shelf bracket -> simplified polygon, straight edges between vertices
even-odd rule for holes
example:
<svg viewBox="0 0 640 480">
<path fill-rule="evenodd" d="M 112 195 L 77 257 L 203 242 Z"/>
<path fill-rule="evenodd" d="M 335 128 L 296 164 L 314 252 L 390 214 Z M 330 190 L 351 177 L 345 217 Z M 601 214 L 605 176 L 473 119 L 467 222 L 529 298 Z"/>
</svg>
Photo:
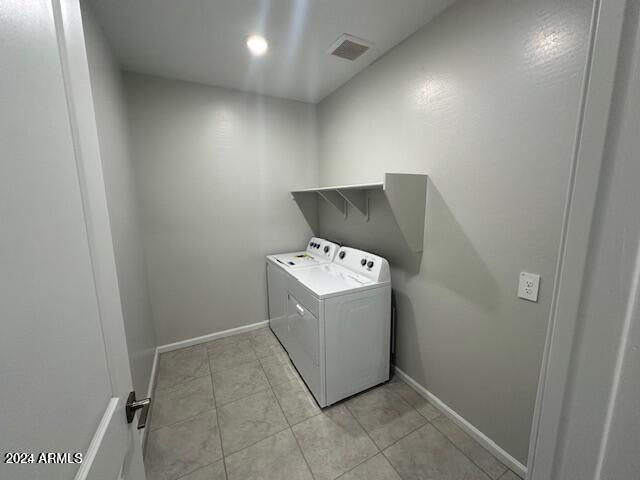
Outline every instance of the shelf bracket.
<svg viewBox="0 0 640 480">
<path fill-rule="evenodd" d="M 333 190 L 325 190 L 321 191 L 317 191 L 318 195 L 328 202 L 331 205 L 335 208 L 346 218 L 347 214 L 346 202 L 344 198 L 340 194 Z"/>
<path fill-rule="evenodd" d="M 344 199 L 347 203 L 353 207 L 358 211 L 364 216 L 366 221 L 369 221 L 369 197 L 364 189 L 345 190 L 339 189 L 337 191 Z"/>
</svg>

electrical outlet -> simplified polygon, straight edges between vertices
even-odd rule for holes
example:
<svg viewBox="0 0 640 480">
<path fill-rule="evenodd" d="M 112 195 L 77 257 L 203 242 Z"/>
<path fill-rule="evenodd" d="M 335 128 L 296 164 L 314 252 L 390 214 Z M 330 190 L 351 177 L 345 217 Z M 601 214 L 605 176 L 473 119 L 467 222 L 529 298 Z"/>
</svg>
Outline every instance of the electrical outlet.
<svg viewBox="0 0 640 480">
<path fill-rule="evenodd" d="M 533 302 L 537 302 L 538 298 L 539 285 L 540 281 L 540 275 L 525 272 L 521 272 L 519 277 L 518 296 L 523 299 L 528 300 Z"/>
</svg>

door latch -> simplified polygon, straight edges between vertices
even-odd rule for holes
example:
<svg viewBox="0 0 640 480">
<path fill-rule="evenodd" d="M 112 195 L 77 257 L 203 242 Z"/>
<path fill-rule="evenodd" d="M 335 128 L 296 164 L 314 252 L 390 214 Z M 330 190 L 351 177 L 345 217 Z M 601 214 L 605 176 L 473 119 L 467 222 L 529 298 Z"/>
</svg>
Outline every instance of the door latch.
<svg viewBox="0 0 640 480">
<path fill-rule="evenodd" d="M 138 422 L 137 428 L 141 429 L 145 427 L 149 409 L 151 404 L 151 399 L 147 398 L 139 400 L 136 399 L 135 391 L 131 391 L 127 399 L 127 402 L 125 406 L 125 410 L 127 419 L 127 423 L 132 423 L 135 416 L 135 412 L 140 409 L 142 409 Z"/>
</svg>

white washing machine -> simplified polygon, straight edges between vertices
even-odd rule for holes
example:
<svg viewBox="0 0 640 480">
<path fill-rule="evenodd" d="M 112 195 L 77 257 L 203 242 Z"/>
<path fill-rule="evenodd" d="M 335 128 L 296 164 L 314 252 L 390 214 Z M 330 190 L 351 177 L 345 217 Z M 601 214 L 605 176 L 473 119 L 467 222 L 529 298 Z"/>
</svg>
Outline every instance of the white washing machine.
<svg viewBox="0 0 640 480">
<path fill-rule="evenodd" d="M 283 278 L 278 279 L 282 286 L 278 290 L 279 298 L 272 298 L 278 308 L 272 312 L 272 299 L 270 286 L 270 316 L 278 318 L 276 334 L 320 406 L 324 407 L 371 387 L 387 381 L 389 377 L 391 314 L 391 288 L 388 262 L 384 258 L 359 250 L 342 246 L 333 262 L 309 268 L 287 270 Z"/>
<path fill-rule="evenodd" d="M 339 245 L 317 237 L 312 237 L 308 243 L 305 251 L 277 254 L 267 256 L 267 279 L 269 310 L 269 321 L 271 329 L 284 346 L 287 333 L 286 324 L 286 313 L 287 309 L 286 290 L 288 272 L 299 269 L 318 266 L 332 262 L 338 252 Z"/>
</svg>

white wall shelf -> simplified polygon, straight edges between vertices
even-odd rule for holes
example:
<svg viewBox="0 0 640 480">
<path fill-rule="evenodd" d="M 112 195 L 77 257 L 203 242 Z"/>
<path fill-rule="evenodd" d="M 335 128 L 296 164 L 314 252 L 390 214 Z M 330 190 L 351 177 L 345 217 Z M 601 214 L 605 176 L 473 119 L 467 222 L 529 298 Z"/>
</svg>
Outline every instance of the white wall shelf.
<svg viewBox="0 0 640 480">
<path fill-rule="evenodd" d="M 423 248 L 423 240 L 426 200 L 427 175 L 386 173 L 383 182 L 310 188 L 291 191 L 292 197 L 297 203 L 310 226 L 314 232 L 318 234 L 318 198 L 322 198 L 346 218 L 349 206 L 354 209 L 369 222 L 369 192 L 377 190 L 383 191 L 396 220 L 397 224 L 409 247 L 414 252 L 421 252 Z"/>
</svg>

